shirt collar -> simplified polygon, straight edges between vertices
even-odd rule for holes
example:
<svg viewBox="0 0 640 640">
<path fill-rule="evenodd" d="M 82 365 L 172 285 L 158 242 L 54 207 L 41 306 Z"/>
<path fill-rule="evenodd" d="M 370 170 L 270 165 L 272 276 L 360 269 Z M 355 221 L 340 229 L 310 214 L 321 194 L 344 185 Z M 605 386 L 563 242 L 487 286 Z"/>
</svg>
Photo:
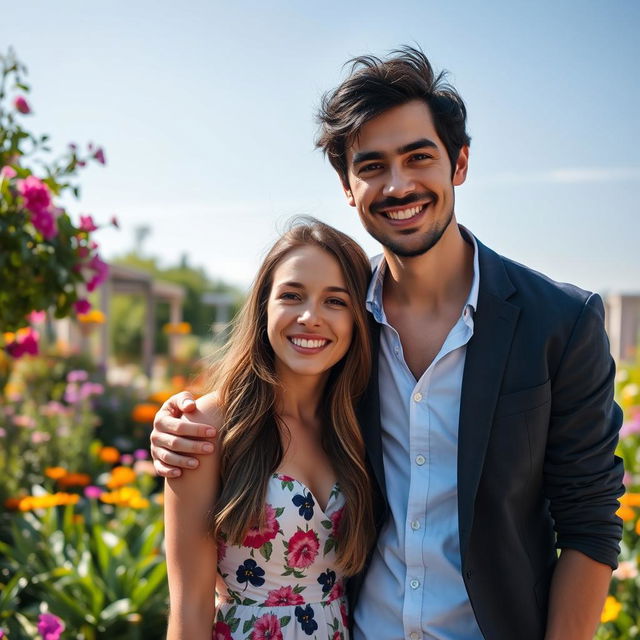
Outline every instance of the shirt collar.
<svg viewBox="0 0 640 640">
<path fill-rule="evenodd" d="M 379 322 L 384 321 L 384 314 L 382 300 L 382 292 L 385 272 L 387 266 L 382 253 L 370 259 L 373 272 L 366 298 L 366 308 L 374 317 Z M 464 238 L 472 245 L 474 253 L 473 262 L 473 275 L 472 282 L 468 297 L 463 310 L 470 309 L 471 313 L 476 312 L 479 292 L 479 265 L 478 246 L 475 237 L 463 226 L 459 224 L 459 228 Z"/>
</svg>

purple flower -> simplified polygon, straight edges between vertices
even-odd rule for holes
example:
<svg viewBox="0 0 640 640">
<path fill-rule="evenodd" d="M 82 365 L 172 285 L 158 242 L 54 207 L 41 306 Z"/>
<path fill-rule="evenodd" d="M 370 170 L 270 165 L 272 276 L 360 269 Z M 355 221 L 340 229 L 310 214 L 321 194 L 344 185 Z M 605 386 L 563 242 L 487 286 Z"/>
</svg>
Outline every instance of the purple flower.
<svg viewBox="0 0 640 640">
<path fill-rule="evenodd" d="M 106 163 L 106 159 L 104 149 L 100 146 L 95 152 L 92 157 L 97 160 L 100 164 L 105 165 Z"/>
<path fill-rule="evenodd" d="M 120 459 L 120 463 L 124 465 L 130 465 L 134 462 L 134 457 L 130 454 L 122 454 Z"/>
<path fill-rule="evenodd" d="M 69 404 L 76 404 L 81 398 L 79 392 L 79 388 L 77 384 L 73 383 L 72 384 L 68 384 L 65 390 L 64 395 L 64 400 Z"/>
<path fill-rule="evenodd" d="M 26 99 L 22 96 L 17 96 L 13 102 L 15 108 L 19 113 L 23 114 L 27 114 L 31 113 L 31 109 Z"/>
<path fill-rule="evenodd" d="M 64 630 L 65 626 L 61 619 L 54 615 L 49 613 L 39 614 L 39 621 L 37 627 L 38 631 L 41 635 L 43 640 L 59 640 L 60 636 Z"/>
<path fill-rule="evenodd" d="M 136 449 L 133 454 L 134 458 L 137 460 L 144 460 L 148 459 L 148 453 L 146 449 Z"/>
<path fill-rule="evenodd" d="M 88 313 L 91 308 L 91 303 L 87 300 L 82 298 L 77 300 L 73 303 L 76 313 L 80 314 L 84 314 Z"/>
<path fill-rule="evenodd" d="M 84 496 L 90 499 L 94 499 L 98 498 L 102 495 L 103 491 L 99 486 L 90 485 L 84 488 Z"/>
<path fill-rule="evenodd" d="M 88 372 L 84 370 L 70 370 L 67 375 L 67 382 L 71 383 L 78 382 L 83 382 L 89 379 Z"/>
</svg>

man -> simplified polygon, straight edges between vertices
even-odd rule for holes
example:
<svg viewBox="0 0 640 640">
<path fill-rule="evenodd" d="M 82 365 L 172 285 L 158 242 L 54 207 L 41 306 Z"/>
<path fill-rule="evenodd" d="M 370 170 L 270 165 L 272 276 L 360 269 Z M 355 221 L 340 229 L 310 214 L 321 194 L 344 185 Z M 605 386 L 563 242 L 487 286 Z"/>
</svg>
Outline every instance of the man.
<svg viewBox="0 0 640 640">
<path fill-rule="evenodd" d="M 366 230 L 384 246 L 383 256 L 376 260 L 366 306 L 373 316 L 378 367 L 359 411 L 368 455 L 380 493 L 381 529 L 367 572 L 352 581 L 355 638 L 382 639 L 585 639 L 593 637 L 617 555 L 622 526 L 615 514 L 622 489 L 622 462 L 613 455 L 622 414 L 612 400 L 614 371 L 603 326 L 603 307 L 598 296 L 558 283 L 495 254 L 455 222 L 454 189 L 466 181 L 469 149 L 464 102 L 416 49 L 404 48 L 385 61 L 370 56 L 356 59 L 350 76 L 323 100 L 319 116 L 321 130 L 318 142 L 338 173 L 349 204 L 355 207 Z M 205 444 L 187 438 L 204 436 L 204 427 L 178 420 L 181 393 L 159 412 L 152 438 L 156 467 L 162 475 L 170 474 L 170 465 L 186 467 L 189 460 L 173 452 L 203 454 Z"/>
</svg>

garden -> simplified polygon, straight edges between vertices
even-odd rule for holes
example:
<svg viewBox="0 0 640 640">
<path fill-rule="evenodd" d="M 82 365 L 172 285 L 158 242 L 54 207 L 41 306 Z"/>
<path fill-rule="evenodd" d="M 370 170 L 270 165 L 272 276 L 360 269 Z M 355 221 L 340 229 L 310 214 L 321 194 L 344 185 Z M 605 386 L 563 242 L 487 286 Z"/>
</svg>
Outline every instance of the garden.
<svg viewBox="0 0 640 640">
<path fill-rule="evenodd" d="M 148 453 L 148 438 L 154 414 L 168 395 L 188 387 L 198 392 L 196 348 L 186 348 L 184 357 L 171 361 L 160 377 L 150 378 L 139 372 L 114 382 L 87 349 L 76 349 L 55 336 L 55 320 L 68 318 L 84 336 L 105 321 L 96 296 L 108 275 L 108 266 L 100 255 L 97 239 L 101 225 L 88 215 L 74 216 L 59 204 L 64 193 L 79 196 L 78 174 L 89 165 L 106 165 L 106 152 L 101 146 L 71 144 L 63 154 L 53 159 L 48 135 L 34 135 L 25 126 L 32 109 L 23 65 L 9 52 L 0 59 L 0 400 L 0 638 L 151 640 L 165 637 L 168 595 L 163 550 L 162 483 L 155 477 Z M 613 577 L 597 636 L 598 640 L 640 638 L 640 361 L 619 366 L 615 392 L 625 414 L 618 452 L 625 462 L 625 492 L 618 512 L 624 527 L 620 564 Z M 204 315 L 197 293 L 205 286 L 202 273 L 182 267 L 171 274 L 192 293 L 193 314 Z M 192 330 L 188 322 L 172 323 L 160 315 L 157 347 Z M 122 354 L 135 351 L 142 329 L 123 324 L 119 336 Z M 111 309 L 125 323 L 142 316 L 122 301 Z M 130 255 L 128 265 L 145 262 Z M 159 268 L 152 262 L 147 265 L 155 275 Z"/>
</svg>

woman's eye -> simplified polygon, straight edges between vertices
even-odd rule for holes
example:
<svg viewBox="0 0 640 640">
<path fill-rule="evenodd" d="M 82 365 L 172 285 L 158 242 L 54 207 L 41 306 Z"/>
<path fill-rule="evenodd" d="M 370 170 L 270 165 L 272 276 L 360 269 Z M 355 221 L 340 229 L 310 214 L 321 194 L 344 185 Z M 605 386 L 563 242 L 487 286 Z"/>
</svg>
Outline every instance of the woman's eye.
<svg viewBox="0 0 640 640">
<path fill-rule="evenodd" d="M 299 299 L 299 295 L 295 293 L 291 292 L 285 292 L 280 295 L 280 299 L 285 300 L 297 300 Z"/>
<path fill-rule="evenodd" d="M 343 306 L 347 306 L 347 303 L 343 300 L 339 298 L 329 298 L 327 302 L 332 305 Z"/>
</svg>

